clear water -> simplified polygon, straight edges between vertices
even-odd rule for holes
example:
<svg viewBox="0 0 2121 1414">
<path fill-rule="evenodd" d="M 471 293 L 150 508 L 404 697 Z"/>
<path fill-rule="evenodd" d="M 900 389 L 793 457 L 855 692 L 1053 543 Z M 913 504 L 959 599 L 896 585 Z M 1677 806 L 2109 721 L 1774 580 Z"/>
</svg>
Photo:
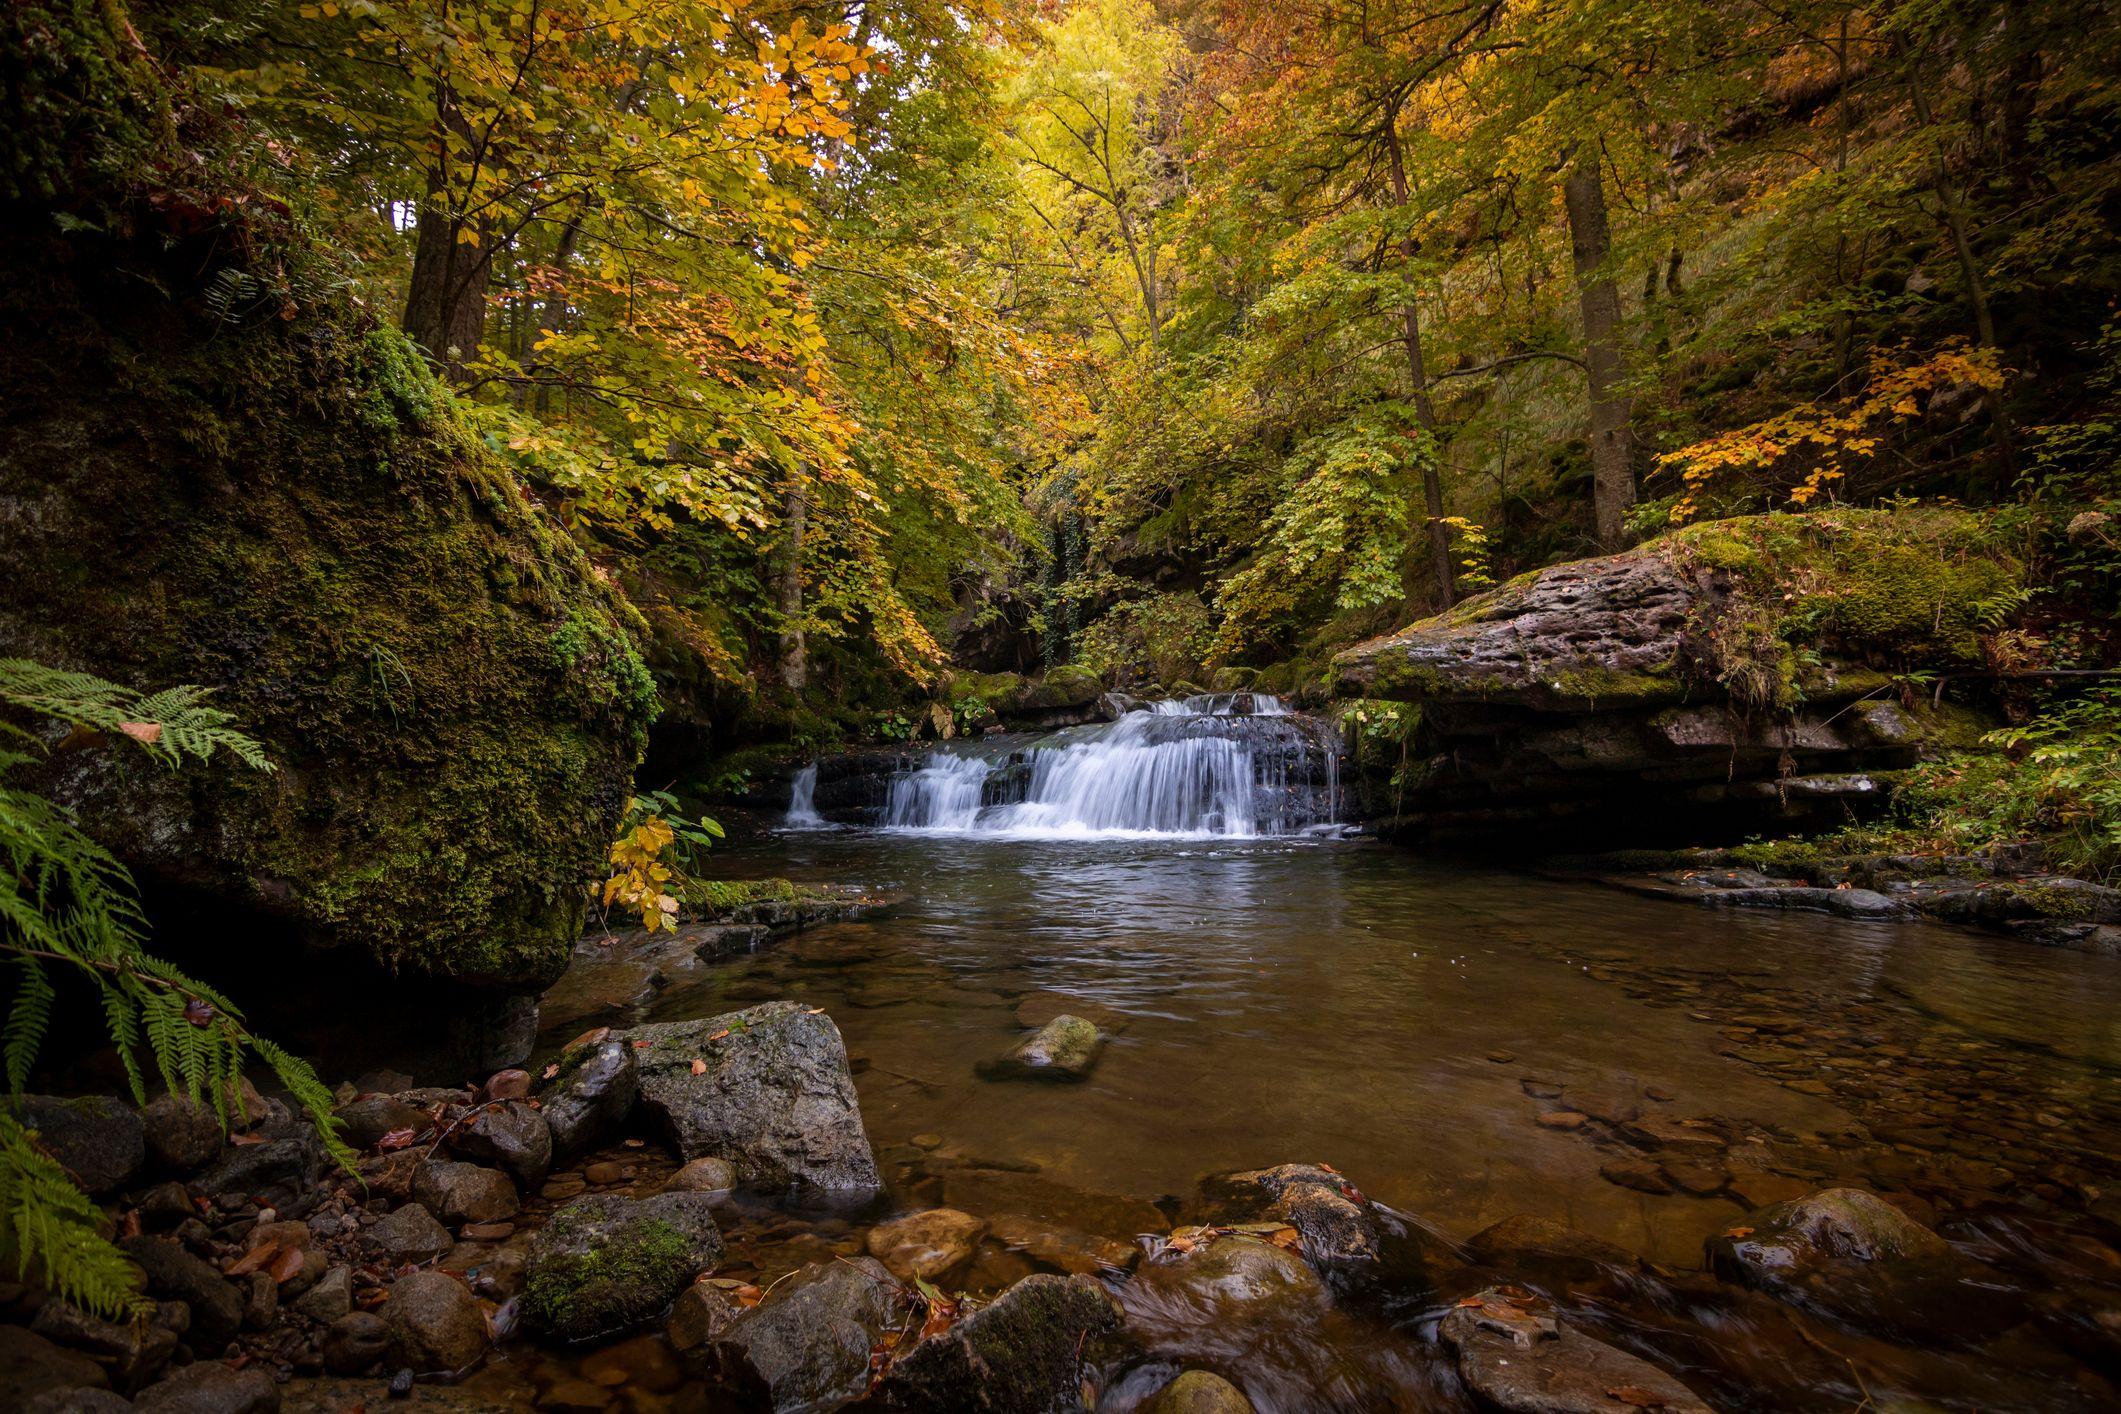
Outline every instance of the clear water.
<svg viewBox="0 0 2121 1414">
<path fill-rule="evenodd" d="M 2112 1198 L 2121 1169 L 2121 963 L 1939 926 L 1866 924 L 1817 916 L 1712 912 L 1595 887 L 1434 860 L 1365 841 L 1326 839 L 1033 839 L 967 826 L 958 835 L 842 830 L 783 834 L 720 854 L 726 872 L 862 884 L 903 898 L 885 918 L 808 932 L 656 998 L 655 1018 L 707 1014 L 789 995 L 829 1010 L 858 1059 L 864 1118 L 895 1182 L 892 1204 L 1020 1213 L 1125 1239 L 1167 1225 L 1206 1173 L 1292 1161 L 1329 1161 L 1370 1194 L 1453 1240 L 1516 1213 L 1559 1220 L 1680 1270 L 1698 1268 L 1703 1238 L 1745 1219 L 1738 1186 L 1853 1184 L 1905 1196 L 1967 1250 L 2009 1264 L 2019 1294 L 2066 1288 L 2112 1304 L 2121 1281 Z M 1868 1390 L 1955 1408 L 2095 1408 L 2115 1395 L 2089 1368 L 2025 1333 L 1978 1349 L 1912 1351 L 1749 1307 L 1680 1319 L 1695 1299 L 1663 1291 L 1631 1305 L 1586 1301 L 1579 1318 L 1688 1375 L 1724 1403 L 1776 1408 L 1854 1407 Z M 1284 1331 L 1247 1390 L 1289 1409 L 1324 1340 L 1367 1374 L 1351 1407 L 1460 1407 L 1420 1328 Z M 1620 1106 L 1719 1125 L 1733 1188 L 1713 1195 L 1643 1193 L 1603 1177 L 1601 1167 L 1639 1154 L 1599 1131 L 1542 1128 L 1542 1111 Z M 974 1071 L 1021 1038 L 1018 1005 L 1050 992 L 1111 1023 L 1112 1038 L 1089 1081 L 1069 1087 L 981 1080 Z M 922 1156 L 940 1138 L 940 1153 L 978 1161 L 941 1170 Z"/>
</svg>

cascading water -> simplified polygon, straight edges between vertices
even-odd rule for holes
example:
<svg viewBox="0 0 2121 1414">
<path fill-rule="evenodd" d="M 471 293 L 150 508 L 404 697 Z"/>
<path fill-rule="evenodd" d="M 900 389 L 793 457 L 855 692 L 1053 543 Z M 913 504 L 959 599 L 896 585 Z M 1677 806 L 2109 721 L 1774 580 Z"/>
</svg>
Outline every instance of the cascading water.
<svg viewBox="0 0 2121 1414">
<path fill-rule="evenodd" d="M 800 769 L 793 778 L 790 801 L 782 827 L 793 830 L 823 828 L 828 824 L 815 810 L 814 799 L 818 768 L 814 762 Z"/>
<path fill-rule="evenodd" d="M 1330 727 L 1291 712 L 1275 697 L 1243 693 L 1211 695 L 1150 704 L 1106 725 L 1067 729 L 1015 750 L 979 742 L 940 748 L 892 779 L 881 823 L 893 829 L 1009 836 L 1159 835 L 1241 837 L 1290 834 L 1334 822 L 1338 813 L 1338 749 Z"/>
</svg>

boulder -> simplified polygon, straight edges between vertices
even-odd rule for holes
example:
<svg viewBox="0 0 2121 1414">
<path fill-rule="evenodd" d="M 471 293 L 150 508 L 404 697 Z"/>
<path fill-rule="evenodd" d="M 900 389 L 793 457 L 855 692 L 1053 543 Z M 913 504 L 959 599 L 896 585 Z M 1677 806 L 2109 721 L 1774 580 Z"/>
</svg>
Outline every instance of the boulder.
<svg viewBox="0 0 2121 1414">
<path fill-rule="evenodd" d="M 238 1370 L 216 1360 L 204 1360 L 182 1368 L 138 1393 L 133 1407 L 145 1414 L 278 1414 L 281 1403 L 279 1386 L 264 1367 L 253 1366 Z"/>
<path fill-rule="evenodd" d="M 1193 1322 L 1254 1321 L 1276 1313 L 1293 1312 L 1296 1325 L 1326 1309 L 1327 1293 L 1318 1273 L 1298 1254 L 1247 1234 L 1214 1234 L 1205 1228 L 1179 1229 L 1138 1268 L 1133 1281 L 1160 1299 L 1168 1316 Z"/>
<path fill-rule="evenodd" d="M 1103 1043 L 1103 1035 L 1093 1023 L 1065 1012 L 1050 1020 L 999 1060 L 983 1067 L 981 1073 L 989 1078 L 1003 1079 L 1018 1078 L 1069 1081 L 1084 1080 L 1096 1062 Z"/>
<path fill-rule="evenodd" d="M 552 1163 L 553 1145 L 549 1123 L 540 1111 L 521 1098 L 485 1105 L 451 1132 L 447 1147 L 466 1158 L 501 1169 L 523 1188 L 533 1188 L 542 1182 Z"/>
<path fill-rule="evenodd" d="M 350 1312 L 353 1292 L 351 1268 L 342 1264 L 331 1267 L 304 1293 L 293 1304 L 294 1310 L 302 1316 L 327 1326 Z"/>
<path fill-rule="evenodd" d="M 0 1325 L 0 1409 L 21 1409 L 33 1399 L 48 1392 L 78 1389 L 104 1389 L 110 1383 L 102 1366 L 86 1355 L 60 1346 L 18 1325 Z"/>
<path fill-rule="evenodd" d="M 680 1292 L 721 1260 L 723 1245 L 707 1195 L 674 1191 L 639 1200 L 608 1193 L 578 1198 L 556 1212 L 530 1242 L 522 1314 L 532 1331 L 566 1341 L 586 1340 L 631 1329 L 663 1313 Z"/>
<path fill-rule="evenodd" d="M 329 1159 L 318 1136 L 308 1122 L 298 1120 L 262 1130 L 262 1143 L 229 1147 L 214 1164 L 189 1184 L 194 1192 L 219 1201 L 239 1202 L 250 1198 L 288 1214 L 306 1213 L 319 1200 L 320 1181 Z"/>
<path fill-rule="evenodd" d="M 105 1370 L 109 1384 L 122 1391 L 135 1389 L 156 1377 L 169 1363 L 178 1345 L 178 1336 L 163 1324 L 117 1323 L 103 1320 L 60 1299 L 47 1299 L 39 1308 L 30 1329 L 53 1342 L 82 1352 Z"/>
<path fill-rule="evenodd" d="M 91 1195 L 102 1195 L 124 1186 L 139 1172 L 147 1154 L 141 1116 L 128 1105 L 104 1095 L 69 1098 L 41 1095 L 24 1095 L 5 1100 L 21 1124 L 37 1133 L 40 1142 L 83 1189 Z"/>
<path fill-rule="evenodd" d="M 1665 1410 L 1675 1414 L 1711 1414 L 1708 1406 L 1677 1380 L 1646 1361 L 1584 1335 L 1556 1319 L 1548 1302 L 1529 1295 L 1491 1287 L 1453 1308 L 1440 1323 L 1439 1335 L 1455 1353 L 1460 1376 L 1487 1406 L 1517 1414 L 1609 1414 L 1628 1408 Z"/>
<path fill-rule="evenodd" d="M 505 1173 L 463 1161 L 427 1160 L 414 1173 L 412 1188 L 414 1199 L 446 1224 L 487 1223 L 513 1219 L 521 1204 L 516 1187 Z"/>
<path fill-rule="evenodd" d="M 732 1189 L 737 1181 L 736 1169 L 728 1161 L 713 1157 L 704 1157 L 686 1162 L 665 1184 L 666 1191 L 723 1192 Z"/>
<path fill-rule="evenodd" d="M 696 1281 L 675 1298 L 663 1333 L 670 1346 L 682 1355 L 706 1349 L 745 1309 L 723 1284 L 713 1281 Z"/>
<path fill-rule="evenodd" d="M 390 1334 L 388 1325 L 381 1316 L 367 1311 L 355 1311 L 335 1319 L 326 1330 L 322 1343 L 321 1352 L 325 1368 L 333 1374 L 342 1376 L 359 1374 L 376 1366 L 389 1352 Z"/>
<path fill-rule="evenodd" d="M 4 1406 L 24 1414 L 129 1414 L 135 1407 L 132 1402 L 107 1389 L 84 1386 L 49 1390 L 19 1405 L 9 1404 Z"/>
<path fill-rule="evenodd" d="M 209 1357 L 218 1355 L 243 1326 L 244 1294 L 218 1270 L 170 1239 L 144 1236 L 124 1240 L 120 1247 L 142 1269 L 148 1293 L 159 1298 L 184 1301 L 190 1309 L 189 1343 L 197 1354 Z"/>
<path fill-rule="evenodd" d="M 463 1282 L 445 1272 L 430 1270 L 413 1273 L 392 1283 L 383 1311 L 389 1356 L 395 1365 L 411 1368 L 416 1374 L 456 1374 L 468 1368 L 485 1355 L 490 1336 L 484 1311 Z"/>
<path fill-rule="evenodd" d="M 948 1286 L 970 1261 L 987 1226 L 983 1220 L 953 1209 L 940 1208 L 903 1216 L 872 1228 L 865 1242 L 869 1255 L 881 1261 L 897 1278 L 910 1284 L 917 1279 Z"/>
<path fill-rule="evenodd" d="M 604 1039 L 572 1047 L 560 1059 L 556 1073 L 538 1092 L 540 1111 L 547 1124 L 554 1157 L 569 1158 L 595 1145 L 619 1130 L 634 1107 L 639 1083 L 634 1049 L 623 1040 Z"/>
<path fill-rule="evenodd" d="M 414 1202 L 403 1204 L 363 1231 L 363 1243 L 386 1262 L 394 1265 L 425 1262 L 446 1253 L 454 1244 L 452 1237 L 425 1206 Z"/>
<path fill-rule="evenodd" d="M 1085 1372 L 1093 1367 L 1097 1344 L 1118 1330 L 1122 1312 L 1110 1293 L 1094 1278 L 1039 1274 L 1020 1279 L 992 1301 L 965 1312 L 943 1332 L 924 1339 L 893 1361 L 867 1402 L 881 1409 L 907 1412 L 939 1410 L 990 1411 L 994 1414 L 1056 1414 L 1081 1409 Z"/>
<path fill-rule="evenodd" d="M 171 1173 L 188 1173 L 206 1165 L 218 1155 L 226 1139 L 221 1121 L 210 1105 L 180 1095 L 163 1094 L 139 1111 L 147 1157 L 158 1170 Z"/>
<path fill-rule="evenodd" d="M 385 1094 L 360 1095 L 333 1112 L 342 1125 L 341 1137 L 352 1149 L 363 1150 L 373 1147 L 388 1134 L 408 1129 L 417 1134 L 430 1128 L 431 1122 L 428 1112 L 393 1095 Z"/>
<path fill-rule="evenodd" d="M 900 1287 L 888 1271 L 872 1258 L 815 1263 L 778 1285 L 764 1301 L 730 1321 L 712 1346 L 723 1379 L 740 1398 L 781 1411 L 831 1408 L 860 1394 L 869 1384 L 871 1351 L 898 1314 Z"/>
<path fill-rule="evenodd" d="M 1303 1242 L 1304 1257 L 1314 1265 L 1323 1268 L 1377 1263 L 1385 1241 L 1373 1205 L 1339 1173 L 1319 1165 L 1283 1164 L 1272 1168 L 1211 1177 L 1203 1182 L 1203 1195 L 1213 1209 L 1254 1221 L 1282 1221 L 1296 1228 Z"/>
<path fill-rule="evenodd" d="M 877 1192 L 882 1183 L 862 1121 L 844 1045 L 835 1024 L 821 1010 L 790 1001 L 776 1001 L 708 1019 L 639 1027 L 623 1037 L 637 1052 L 641 1108 L 668 1131 L 686 1159 L 709 1156 L 730 1160 L 745 1185 L 768 1190 L 792 1189 L 820 1196 L 859 1197 Z"/>
<path fill-rule="evenodd" d="M 1223 1378 L 1207 1371 L 1189 1369 L 1167 1385 L 1144 1406 L 1144 1414 L 1253 1414 L 1254 1407 L 1239 1389 Z"/>
<path fill-rule="evenodd" d="M 1706 1263 L 1716 1275 L 1858 1328 L 1911 1339 L 1973 1339 L 2014 1323 L 2026 1313 L 1996 1294 L 2012 1284 L 1958 1256 L 1942 1238 L 1869 1192 L 1841 1187 L 1763 1208 L 1705 1243 Z"/>
</svg>

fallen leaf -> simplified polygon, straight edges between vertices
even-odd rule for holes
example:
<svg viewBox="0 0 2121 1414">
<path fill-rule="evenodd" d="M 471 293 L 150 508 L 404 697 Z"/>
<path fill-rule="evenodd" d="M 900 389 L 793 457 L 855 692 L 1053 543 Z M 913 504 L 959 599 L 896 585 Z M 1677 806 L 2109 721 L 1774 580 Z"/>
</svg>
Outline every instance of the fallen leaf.
<svg viewBox="0 0 2121 1414">
<path fill-rule="evenodd" d="M 305 1255 L 299 1248 L 286 1248 L 271 1263 L 268 1270 L 276 1285 L 283 1285 L 301 1273 L 306 1265 Z"/>
<path fill-rule="evenodd" d="M 623 1141 L 625 1147 L 632 1148 L 640 1148 L 645 1147 L 646 1141 L 638 1138 L 629 1138 Z"/>
<path fill-rule="evenodd" d="M 748 1308 L 757 1306 L 765 1297 L 764 1289 L 754 1284 L 746 1284 L 735 1289 L 731 1294 L 738 1303 Z"/>
<path fill-rule="evenodd" d="M 650 1048 L 652 1042 L 636 1040 L 633 1044 L 633 1048 L 637 1050 L 645 1050 Z"/>
<path fill-rule="evenodd" d="M 1606 1390 L 1607 1397 L 1636 1408 L 1647 1409 L 1660 1409 L 1669 1407 L 1667 1401 L 1660 1395 L 1637 1386 L 1622 1386 Z"/>
<path fill-rule="evenodd" d="M 707 1069 L 705 1061 L 699 1058 L 695 1058 L 691 1063 L 691 1073 L 696 1076 L 705 1074 Z"/>
<path fill-rule="evenodd" d="M 1750 1236 L 1755 1232 L 1755 1228 L 1744 1226 L 1729 1228 L 1722 1234 L 1725 1238 L 1735 1240 Z"/>
<path fill-rule="evenodd" d="M 228 1136 L 228 1142 L 235 1146 L 247 1146 L 259 1144 L 265 1142 L 261 1135 L 247 1133 L 233 1133 Z"/>
<path fill-rule="evenodd" d="M 164 729 L 161 723 L 128 721 L 119 723 L 119 730 L 127 736 L 145 745 L 154 745 L 160 742 Z"/>
<path fill-rule="evenodd" d="M 567 1043 L 563 1050 L 571 1050 L 579 1046 L 599 1043 L 609 1036 L 611 1029 L 607 1026 L 590 1029 Z"/>
<path fill-rule="evenodd" d="M 725 1028 L 710 1035 L 707 1039 L 709 1042 L 718 1041 L 725 1038 L 731 1034 L 730 1029 Z"/>
<path fill-rule="evenodd" d="M 224 1269 L 224 1275 L 232 1277 L 244 1275 L 264 1268 L 281 1250 L 278 1241 L 268 1240 L 253 1248 Z"/>
<path fill-rule="evenodd" d="M 1285 1225 L 1266 1235 L 1265 1240 L 1271 1244 L 1288 1251 L 1300 1250 L 1301 1240 L 1298 1230 L 1293 1226 Z"/>
<path fill-rule="evenodd" d="M 1482 1298 L 1476 1295 L 1460 1299 L 1456 1304 L 1459 1308 L 1483 1308 L 1485 1304 Z"/>
<path fill-rule="evenodd" d="M 129 1209 L 121 1217 L 119 1223 L 119 1236 L 127 1238 L 141 1236 L 141 1217 L 138 1209 Z"/>
<path fill-rule="evenodd" d="M 557 1076 L 559 1069 L 559 1064 L 556 1062 L 548 1064 L 541 1073 L 541 1079 L 549 1081 Z"/>
<path fill-rule="evenodd" d="M 410 1146 L 415 1140 L 418 1131 L 410 1126 L 389 1131 L 378 1140 L 375 1147 L 382 1152 L 393 1152 Z"/>
</svg>

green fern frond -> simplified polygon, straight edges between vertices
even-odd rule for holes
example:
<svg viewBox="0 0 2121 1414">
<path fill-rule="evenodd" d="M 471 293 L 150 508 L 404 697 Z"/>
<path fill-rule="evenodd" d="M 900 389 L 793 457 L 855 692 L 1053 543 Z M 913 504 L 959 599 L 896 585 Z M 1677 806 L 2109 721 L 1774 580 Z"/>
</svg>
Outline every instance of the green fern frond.
<svg viewBox="0 0 2121 1414">
<path fill-rule="evenodd" d="M 9 1092 L 20 1093 L 49 1024 L 51 1008 L 56 994 L 39 961 L 31 957 L 20 957 L 16 961 L 17 983 L 16 996 L 5 1026 L 4 1059 Z"/>
<path fill-rule="evenodd" d="M 85 1310 L 110 1319 L 127 1319 L 151 1312 L 154 1303 L 140 1290 L 139 1272 L 123 1253 L 99 1234 L 103 1215 L 13 1115 L 0 1109 L 0 1270 L 39 1280 L 60 1297 Z"/>
<path fill-rule="evenodd" d="M 232 715 L 206 704 L 211 690 L 195 686 L 169 687 L 148 696 L 88 674 L 55 669 L 24 659 L 0 659 L 0 700 L 73 726 L 129 737 L 166 765 L 177 766 L 188 758 L 204 760 L 223 748 L 257 770 L 273 770 L 259 743 L 231 727 Z"/>
</svg>

